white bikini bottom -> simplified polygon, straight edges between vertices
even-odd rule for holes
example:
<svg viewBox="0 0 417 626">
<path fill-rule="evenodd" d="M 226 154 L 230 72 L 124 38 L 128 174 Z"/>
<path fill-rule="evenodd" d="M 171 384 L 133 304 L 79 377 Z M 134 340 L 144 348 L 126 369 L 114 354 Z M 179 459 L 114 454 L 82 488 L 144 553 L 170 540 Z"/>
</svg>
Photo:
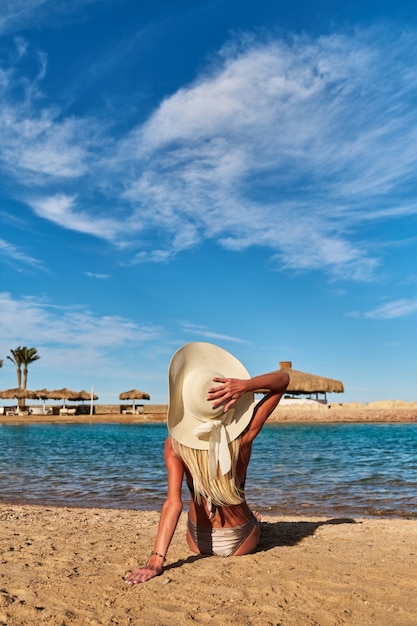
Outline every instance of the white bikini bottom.
<svg viewBox="0 0 417 626">
<path fill-rule="evenodd" d="M 258 523 L 255 517 L 252 514 L 248 521 L 243 525 L 234 527 L 220 528 L 203 527 L 195 524 L 188 518 L 187 526 L 189 534 L 201 553 L 226 557 L 233 555 L 243 543 Z"/>
</svg>

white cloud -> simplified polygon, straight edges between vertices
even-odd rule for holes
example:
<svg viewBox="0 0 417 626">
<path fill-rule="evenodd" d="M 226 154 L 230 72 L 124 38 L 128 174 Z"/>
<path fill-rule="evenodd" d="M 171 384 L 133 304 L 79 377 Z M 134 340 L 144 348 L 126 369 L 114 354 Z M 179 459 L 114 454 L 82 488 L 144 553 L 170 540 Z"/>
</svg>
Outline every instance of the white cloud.
<svg viewBox="0 0 417 626">
<path fill-rule="evenodd" d="M 109 274 L 105 274 L 89 272 L 85 272 L 85 273 L 88 277 L 95 278 L 101 280 L 106 280 L 110 278 L 111 277 Z"/>
<path fill-rule="evenodd" d="M 101 142 L 98 121 L 90 118 L 67 116 L 54 104 L 45 105 L 46 94 L 42 93 L 41 85 L 46 73 L 47 61 L 45 54 L 33 51 L 21 37 L 15 40 L 15 64 L 3 68 L 0 73 L 0 140 L 2 147 L 0 155 L 0 167 L 10 176 L 27 185 L 45 185 L 58 180 L 63 181 L 81 177 L 86 174 L 95 150 L 99 149 Z M 23 74 L 21 68 L 28 59 L 36 66 L 33 75 Z"/>
<path fill-rule="evenodd" d="M 86 213 L 76 209 L 76 197 L 67 196 L 63 194 L 58 194 L 54 196 L 38 199 L 33 199 L 27 201 L 38 216 L 51 221 L 56 224 L 64 228 L 88 234 L 105 239 L 112 240 L 127 227 L 116 220 L 103 218 Z"/>
<path fill-rule="evenodd" d="M 181 323 L 181 329 L 186 335 L 189 334 L 197 336 L 202 340 L 222 340 L 231 342 L 236 343 L 248 343 L 248 341 L 240 338 L 222 334 L 212 331 L 208 329 L 204 326 L 193 324 L 185 321 Z"/>
<path fill-rule="evenodd" d="M 16 262 L 20 265 L 30 266 L 30 267 L 38 269 L 45 269 L 43 264 L 40 260 L 33 257 L 21 249 L 10 243 L 0 238 L 0 255 L 8 261 Z"/>
<path fill-rule="evenodd" d="M 83 5 L 91 4 L 100 0 L 62 0 L 58 2 L 55 0 L 1 0 L 0 7 L 0 34 L 14 32 L 23 29 L 29 25 L 32 28 L 43 25 L 52 21 L 56 22 L 63 19 L 67 16 L 80 13 Z"/>
<path fill-rule="evenodd" d="M 14 68 L 2 74 L 3 103 L 0 107 L 0 140 L 3 146 L 3 167 L 20 182 L 38 185 L 38 195 L 28 201 L 38 215 L 68 229 L 91 234 L 118 244 L 130 243 L 132 262 L 162 261 L 209 238 L 234 251 L 262 245 L 282 267 L 298 270 L 323 269 L 336 276 L 368 280 L 379 263 L 371 240 L 363 239 L 360 229 L 364 222 L 399 218 L 417 213 L 417 207 L 403 189 L 413 190 L 417 161 L 417 114 L 414 104 L 417 75 L 409 70 L 417 39 L 413 34 L 396 37 L 395 33 L 371 30 L 348 35 L 263 41 L 248 40 L 224 48 L 216 61 L 191 84 L 164 99 L 147 121 L 121 137 L 114 136 L 105 119 L 68 118 L 53 105 L 43 107 L 37 91 L 46 64 L 41 64 L 30 90 L 26 89 L 20 101 L 12 101 L 10 84 L 19 80 Z M 146 246 L 138 234 L 146 231 L 149 235 Z M 20 54 L 30 54 L 20 45 Z"/>
<path fill-rule="evenodd" d="M 59 307 L 41 299 L 30 297 L 15 299 L 8 293 L 0 293 L 0 309 L 2 313 L 0 324 L 0 339 L 2 343 L 14 343 L 22 345 L 36 341 L 38 345 L 52 346 L 56 348 L 68 346 L 99 348 L 105 351 L 130 345 L 135 342 L 139 345 L 157 337 L 160 330 L 155 326 L 150 325 L 141 327 L 128 319 L 117 316 L 98 316 L 82 305 L 77 306 Z M 19 324 L 17 328 L 15 319 L 19 319 Z"/>
<path fill-rule="evenodd" d="M 16 26 L 26 22 L 32 13 L 48 3 L 49 0 L 2 0 L 0 8 L 0 32 L 6 32 L 14 29 Z"/>
<path fill-rule="evenodd" d="M 417 312 L 417 298 L 412 299 L 401 299 L 387 303 L 373 310 L 366 313 L 364 317 L 375 319 L 391 319 L 409 316 Z"/>
<path fill-rule="evenodd" d="M 372 40 L 369 33 L 350 38 L 341 36 L 325 37 L 315 41 L 300 39 L 289 45 L 279 42 L 258 45 L 235 52 L 213 71 L 165 100 L 145 125 L 132 134 L 129 155 L 136 153 L 137 162 L 147 164 L 125 195 L 137 207 L 137 211 L 173 235 L 171 241 L 173 252 L 195 244 L 207 237 L 215 238 L 224 246 L 238 250 L 254 245 L 262 245 L 276 251 L 284 266 L 299 269 L 325 268 L 357 278 L 369 278 L 377 264 L 364 241 L 359 248 L 354 242 L 354 231 L 376 211 L 379 218 L 390 213 L 394 217 L 417 211 L 408 201 L 405 209 L 399 201 L 388 200 L 383 196 L 411 178 L 416 165 L 417 117 L 411 96 L 410 81 L 416 82 L 416 77 L 408 75 L 401 60 L 389 65 L 387 47 L 392 47 L 400 58 L 410 52 L 399 42 Z M 173 234 L 184 231 L 190 234 L 179 241 Z"/>
<path fill-rule="evenodd" d="M 85 306 L 57 306 L 39 298 L 31 297 L 14 298 L 9 293 L 0 293 L 0 309 L 2 313 L 0 321 L 0 345 L 2 358 L 18 345 L 27 345 L 36 348 L 41 358 L 32 377 L 46 372 L 49 380 L 59 375 L 63 379 L 73 380 L 82 375 L 90 380 L 104 375 L 117 386 L 121 384 L 125 373 L 129 380 L 132 376 L 132 365 L 139 349 L 144 350 L 150 343 L 160 339 L 163 334 L 163 329 L 151 324 L 141 326 L 129 319 L 118 316 L 98 315 Z M 69 384 L 64 381 L 61 386 Z M 47 386 L 41 382 L 39 386 Z M 5 371 L 1 376 L 4 380 Z"/>
</svg>

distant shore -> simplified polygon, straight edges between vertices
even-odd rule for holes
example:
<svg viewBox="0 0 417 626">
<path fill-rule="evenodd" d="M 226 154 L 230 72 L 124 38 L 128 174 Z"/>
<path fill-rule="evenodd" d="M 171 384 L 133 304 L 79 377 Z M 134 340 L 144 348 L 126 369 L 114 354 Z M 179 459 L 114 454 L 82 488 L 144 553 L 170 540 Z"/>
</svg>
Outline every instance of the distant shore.
<svg viewBox="0 0 417 626">
<path fill-rule="evenodd" d="M 360 403 L 297 404 L 296 406 L 280 405 L 273 413 L 269 419 L 269 423 L 294 422 L 388 422 L 417 422 L 417 402 L 405 402 L 397 400 L 385 400 L 366 404 Z M 71 415 L 59 415 L 58 411 L 54 411 L 54 414 L 0 415 L 0 424 L 53 423 L 131 423 L 166 422 L 167 405 L 148 405 L 140 408 L 141 412 L 133 413 L 121 413 L 119 405 L 95 405 L 93 414 L 86 413 Z"/>
</svg>

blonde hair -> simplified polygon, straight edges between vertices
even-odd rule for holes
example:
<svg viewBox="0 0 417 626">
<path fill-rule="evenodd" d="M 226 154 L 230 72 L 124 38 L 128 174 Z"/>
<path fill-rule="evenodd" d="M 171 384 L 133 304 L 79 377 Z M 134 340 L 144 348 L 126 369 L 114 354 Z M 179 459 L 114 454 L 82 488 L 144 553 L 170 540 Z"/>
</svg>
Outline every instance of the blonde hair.
<svg viewBox="0 0 417 626">
<path fill-rule="evenodd" d="M 217 474 L 215 478 L 210 481 L 208 466 L 209 450 L 200 450 L 191 448 L 180 443 L 171 436 L 171 444 L 174 451 L 187 467 L 193 479 L 194 500 L 200 505 L 202 497 L 210 497 L 213 503 L 218 506 L 225 506 L 239 504 L 244 501 L 243 491 L 237 484 L 236 468 L 240 447 L 240 439 L 239 437 L 228 444 L 231 458 L 231 470 L 223 475 L 218 467 Z"/>
</svg>

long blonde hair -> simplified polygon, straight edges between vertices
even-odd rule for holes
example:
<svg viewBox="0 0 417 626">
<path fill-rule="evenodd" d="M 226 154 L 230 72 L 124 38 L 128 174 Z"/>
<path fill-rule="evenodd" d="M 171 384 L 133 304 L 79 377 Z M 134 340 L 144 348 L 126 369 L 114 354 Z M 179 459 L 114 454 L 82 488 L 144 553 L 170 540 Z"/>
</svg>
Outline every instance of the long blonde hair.
<svg viewBox="0 0 417 626">
<path fill-rule="evenodd" d="M 240 447 L 240 436 L 228 444 L 231 458 L 231 470 L 223 475 L 218 467 L 217 474 L 215 478 L 210 480 L 209 476 L 208 461 L 208 450 L 199 450 L 191 448 L 180 443 L 171 436 L 171 444 L 175 453 L 183 462 L 188 469 L 193 479 L 194 500 L 200 505 L 202 497 L 210 497 L 213 503 L 218 506 L 225 506 L 239 504 L 244 501 L 243 491 L 237 484 L 236 468 Z"/>
</svg>

